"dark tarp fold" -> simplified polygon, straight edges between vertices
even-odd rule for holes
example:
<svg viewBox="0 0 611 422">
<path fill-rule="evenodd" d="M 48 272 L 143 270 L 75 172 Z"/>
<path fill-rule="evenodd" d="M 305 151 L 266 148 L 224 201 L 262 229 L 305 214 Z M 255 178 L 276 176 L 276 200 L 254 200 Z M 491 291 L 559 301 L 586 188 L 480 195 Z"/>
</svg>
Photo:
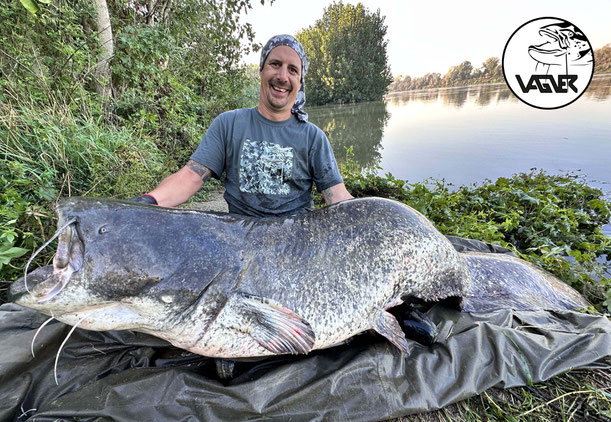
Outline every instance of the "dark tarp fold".
<svg viewBox="0 0 611 422">
<path fill-rule="evenodd" d="M 246 420 L 310 421 L 315 420 L 380 420 L 436 409 L 480 393 L 491 387 L 513 387 L 543 381 L 574 368 L 609 368 L 602 360 L 611 355 L 611 324 L 606 318 L 574 312 L 519 312 L 507 310 L 474 314 L 462 313 L 445 302 L 433 305 L 426 313 L 439 327 L 439 341 L 428 347 L 411 341 L 411 354 L 406 357 L 382 337 L 370 334 L 359 335 L 347 344 L 301 356 L 284 356 L 236 364 L 237 377 L 229 381 L 220 381 L 216 375 L 214 360 L 174 348 L 164 341 L 148 335 L 126 331 L 95 332 L 76 329 L 62 350 L 57 367 L 59 386 L 55 384 L 53 370 L 55 356 L 70 327 L 56 321 L 45 327 L 38 336 L 34 347 L 35 357 L 31 356 L 30 345 L 36 329 L 48 317 L 13 304 L 0 305 L 0 421 L 26 420 L 51 421 L 61 419 L 130 421 L 139 420 L 171 421 Z M 490 245 L 454 238 L 455 247 L 488 252 L 507 252 Z"/>
</svg>

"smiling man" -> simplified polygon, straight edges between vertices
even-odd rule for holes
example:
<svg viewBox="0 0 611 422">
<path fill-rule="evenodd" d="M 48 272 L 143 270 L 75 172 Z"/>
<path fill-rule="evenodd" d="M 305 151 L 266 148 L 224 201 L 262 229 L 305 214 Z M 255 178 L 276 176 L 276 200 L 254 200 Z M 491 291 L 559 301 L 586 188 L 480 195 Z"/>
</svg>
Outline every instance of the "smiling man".
<svg viewBox="0 0 611 422">
<path fill-rule="evenodd" d="M 253 216 L 280 216 L 301 214 L 313 210 L 312 187 L 314 182 L 328 205 L 353 197 L 347 191 L 341 177 L 328 139 L 320 129 L 307 121 L 307 114 L 302 109 L 305 102 L 305 75 L 309 64 L 303 46 L 291 35 L 278 35 L 270 39 L 262 50 L 260 65 L 260 90 L 259 103 L 255 108 L 234 110 L 223 113 L 214 120 L 197 149 L 184 168 L 164 179 L 154 191 L 133 200 L 165 206 L 175 206 L 184 202 L 197 192 L 210 177 L 219 177 L 225 172 L 225 197 L 230 212 Z"/>
</svg>

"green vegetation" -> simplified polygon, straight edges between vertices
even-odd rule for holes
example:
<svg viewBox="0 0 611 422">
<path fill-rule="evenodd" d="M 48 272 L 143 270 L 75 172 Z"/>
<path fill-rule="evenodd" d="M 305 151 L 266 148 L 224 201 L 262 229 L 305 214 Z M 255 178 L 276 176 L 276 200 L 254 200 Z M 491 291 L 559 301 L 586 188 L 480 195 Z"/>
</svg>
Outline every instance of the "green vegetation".
<svg viewBox="0 0 611 422">
<path fill-rule="evenodd" d="M 534 171 L 486 182 L 480 186 L 462 186 L 457 188 L 442 181 L 431 180 L 426 183 L 411 184 L 387 174 L 383 177 L 376 174 L 377 167 L 363 172 L 351 158 L 349 148 L 342 172 L 348 189 L 355 197 L 380 196 L 402 201 L 417 209 L 431 219 L 444 234 L 461 236 L 498 244 L 513 250 L 521 257 L 551 272 L 579 291 L 600 311 L 611 313 L 611 281 L 610 277 L 611 239 L 601 233 L 601 226 L 608 223 L 611 212 L 611 202 L 604 199 L 601 191 L 589 187 L 579 178 L 573 175 L 556 176 Z M 479 395 L 435 411 L 393 420 L 393 422 L 407 422 L 528 421 L 577 420 L 608 421 L 611 417 L 611 385 L 608 366 L 606 369 L 573 371 L 556 377 L 544 383 L 509 389 L 493 388 Z M 324 203 L 320 195 L 314 197 L 319 207 Z M 611 365 L 611 360 L 607 359 L 605 365 Z"/>
<path fill-rule="evenodd" d="M 611 44 L 608 44 L 603 47 L 599 49 L 594 51 L 595 70 L 595 74 L 607 73 L 611 72 Z"/>
<path fill-rule="evenodd" d="M 360 2 L 356 6 L 340 3 L 333 3 L 324 10 L 323 17 L 313 25 L 299 32 L 296 37 L 304 46 L 310 62 L 310 67 L 306 76 L 307 100 L 310 105 L 318 105 L 332 103 L 344 103 L 381 100 L 392 80 L 387 62 L 384 18 L 378 10 L 374 13 L 369 12 Z"/>
<path fill-rule="evenodd" d="M 161 2 L 166 6 L 149 12 L 144 2 L 109 3 L 114 38 L 113 55 L 109 61 L 110 80 L 98 80 L 95 71 L 102 46 L 94 28 L 97 13 L 88 2 L 28 2 L 28 9 L 19 2 L 10 2 L 0 6 L 0 256 L 0 280 L 12 280 L 22 274 L 26 257 L 55 231 L 53 204 L 61 196 L 80 195 L 126 198 L 149 190 L 165 175 L 183 165 L 214 116 L 227 109 L 254 104 L 257 99 L 251 85 L 255 72 L 236 66 L 243 51 L 238 39 L 252 36 L 249 26 L 238 22 L 238 11 L 251 6 L 245 1 L 227 4 L 220 8 L 211 3 L 191 0 L 179 3 Z M 442 181 L 411 185 L 403 180 L 361 173 L 349 159 L 345 171 L 347 187 L 356 196 L 370 195 L 385 196 L 408 203 L 428 216 L 442 232 L 497 243 L 513 249 L 525 259 L 540 265 L 582 292 L 599 310 L 611 308 L 611 292 L 604 256 L 610 256 L 610 238 L 601 234 L 601 226 L 610 220 L 610 204 L 596 191 L 572 176 L 553 176 L 542 173 L 523 174 L 474 187 L 453 188 Z M 377 74 L 383 80 L 387 73 L 383 19 L 378 12 L 372 15 L 361 5 L 344 5 L 340 2 L 327 7 L 324 17 L 301 34 L 305 43 L 325 34 L 326 45 L 319 51 L 345 52 L 338 75 L 357 73 L 356 50 L 339 41 L 351 25 L 361 25 L 362 31 L 354 31 L 354 44 L 376 46 L 379 56 L 366 55 L 369 62 L 379 57 Z M 482 73 L 495 74 L 499 61 L 487 60 Z M 597 51 L 598 67 L 611 53 L 611 46 Z M 456 67 L 452 74 L 467 76 L 469 65 Z M 33 265 L 49 262 L 52 248 Z M 98 89 L 100 84 L 111 87 L 108 96 Z"/>
<path fill-rule="evenodd" d="M 145 0 L 127 2 L 22 0 L 0 3 L 0 270 L 1 290 L 6 291 L 9 282 L 22 275 L 27 258 L 57 229 L 52 207 L 61 196 L 76 195 L 128 198 L 150 190 L 161 178 L 182 166 L 215 115 L 232 108 L 256 104 L 256 69 L 244 70 L 237 63 L 244 51 L 239 39 L 253 40 L 251 27 L 238 21 L 240 11 L 250 8 L 250 0 L 215 2 L 211 0 L 156 1 L 152 11 Z M 349 160 L 343 170 L 348 188 L 356 196 L 383 196 L 406 202 L 428 215 L 443 232 L 497 243 L 513 249 L 526 259 L 541 265 L 581 291 L 600 310 L 611 310 L 610 280 L 604 277 L 611 240 L 601 234 L 600 226 L 609 220 L 611 203 L 573 176 L 554 176 L 533 172 L 472 187 L 453 188 L 440 180 L 416 185 L 387 176 L 364 173 Z M 308 76 L 308 104 L 367 100 L 381 97 L 390 81 L 386 59 L 385 26 L 379 12 L 371 14 L 364 7 L 338 4 L 330 5 L 322 19 L 299 35 L 307 49 L 316 44 L 320 49 L 308 51 L 313 63 Z M 608 371 L 591 371 L 581 375 L 566 374 L 542 385 L 506 390 L 494 390 L 432 414 L 431 420 L 602 420 L 611 418 Z M 498 59 L 490 58 L 478 71 L 465 62 L 448 72 L 456 83 L 469 74 L 468 84 L 495 80 L 498 75 Z M 611 44 L 595 52 L 596 72 L 611 71 Z M 49 263 L 55 250 L 53 244 L 33 262 L 32 268 Z M 406 89 L 429 87 L 443 78 L 432 75 Z M 100 27 L 98 6 L 106 4 L 110 19 Z M 108 57 L 109 43 L 100 36 L 112 29 L 112 54 Z M 380 120 L 386 120 L 384 111 L 373 105 Z M 344 128 L 328 126 L 330 133 Z"/>
<path fill-rule="evenodd" d="M 502 82 L 504 81 L 501 63 L 498 57 L 490 57 L 483 62 L 481 67 L 475 69 L 470 61 L 465 61 L 458 65 L 450 67 L 445 75 L 442 77 L 440 73 L 428 73 L 424 76 L 412 78 L 410 75 L 397 75 L 389 87 L 389 92 L 398 92 L 410 90 L 460 86 Z M 611 71 L 611 43 L 604 47 L 594 51 L 595 65 L 594 74 L 599 74 L 606 73 Z"/>
<path fill-rule="evenodd" d="M 490 57 L 483 62 L 481 68 L 474 68 L 470 61 L 465 61 L 458 65 L 450 67 L 447 73 L 442 77 L 440 73 L 428 73 L 421 77 L 417 77 L 413 78 L 408 75 L 397 75 L 393 81 L 389 88 L 389 92 L 398 92 L 417 89 L 447 87 L 499 82 L 504 81 L 503 76 L 502 69 L 499 58 L 495 57 Z"/>
</svg>

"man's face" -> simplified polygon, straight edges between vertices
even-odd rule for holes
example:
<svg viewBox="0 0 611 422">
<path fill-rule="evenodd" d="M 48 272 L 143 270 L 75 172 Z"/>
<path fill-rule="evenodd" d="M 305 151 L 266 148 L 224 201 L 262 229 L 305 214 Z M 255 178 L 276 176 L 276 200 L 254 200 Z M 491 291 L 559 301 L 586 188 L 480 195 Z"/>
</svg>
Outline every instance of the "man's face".
<svg viewBox="0 0 611 422">
<path fill-rule="evenodd" d="M 296 99 L 297 94 L 301 86 L 301 68 L 302 64 L 299 56 L 291 47 L 285 46 L 279 46 L 272 49 L 268 55 L 260 74 L 261 84 L 259 104 L 259 108 L 263 115 L 268 118 L 275 117 L 271 120 L 283 120 L 290 118 L 290 111 Z"/>
</svg>

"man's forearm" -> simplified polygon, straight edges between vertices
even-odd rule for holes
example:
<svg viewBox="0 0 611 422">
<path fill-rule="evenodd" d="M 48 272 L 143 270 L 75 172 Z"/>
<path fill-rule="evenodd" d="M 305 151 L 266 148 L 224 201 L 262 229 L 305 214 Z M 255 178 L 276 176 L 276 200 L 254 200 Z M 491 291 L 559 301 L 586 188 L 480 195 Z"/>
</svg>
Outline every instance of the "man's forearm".
<svg viewBox="0 0 611 422">
<path fill-rule="evenodd" d="M 204 182 L 210 179 L 212 172 L 204 166 L 191 160 L 190 160 L 185 167 L 164 179 L 150 194 L 155 198 L 160 206 L 173 207 L 184 203 L 200 189 Z"/>
</svg>

